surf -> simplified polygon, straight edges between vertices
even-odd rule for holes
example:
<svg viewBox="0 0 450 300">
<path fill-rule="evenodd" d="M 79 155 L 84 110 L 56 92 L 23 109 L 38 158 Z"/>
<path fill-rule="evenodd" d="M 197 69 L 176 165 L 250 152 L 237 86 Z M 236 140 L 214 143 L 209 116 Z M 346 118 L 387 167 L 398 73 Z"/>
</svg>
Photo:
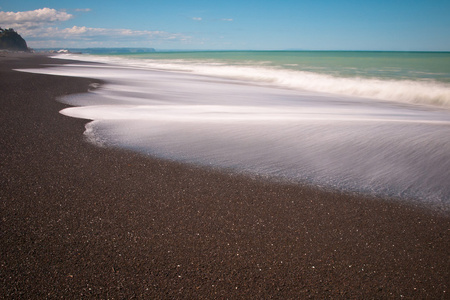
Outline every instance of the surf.
<svg viewBox="0 0 450 300">
<path fill-rule="evenodd" d="M 69 55 L 70 58 L 99 62 L 133 68 L 142 68 L 180 72 L 186 72 L 201 75 L 238 80 L 242 80 L 262 85 L 270 85 L 285 88 L 375 99 L 436 106 L 450 108 L 450 85 L 445 74 L 450 75 L 450 69 L 444 72 L 440 69 L 428 72 L 426 76 L 415 68 L 391 68 L 385 65 L 376 70 L 367 66 L 360 70 L 355 67 L 348 66 L 341 69 L 337 68 L 342 65 L 335 63 L 330 67 L 304 65 L 297 63 L 290 64 L 286 61 L 270 61 L 273 57 L 264 57 L 260 60 L 212 58 L 202 59 L 198 56 L 183 58 L 171 58 L 165 57 L 157 59 L 152 58 L 155 54 L 144 56 L 87 56 Z"/>
<path fill-rule="evenodd" d="M 390 101 L 280 87 L 273 84 L 266 84 L 189 72 L 120 64 L 75 64 L 24 71 L 64 76 L 93 77 L 106 81 L 103 85 L 86 93 L 64 97 L 59 100 L 72 106 L 61 111 L 63 115 L 91 120 L 86 126 L 85 136 L 87 140 L 99 146 L 123 148 L 162 158 L 278 180 L 393 198 L 442 211 L 450 211 L 450 115 L 448 110 L 435 107 L 413 105 Z"/>
</svg>

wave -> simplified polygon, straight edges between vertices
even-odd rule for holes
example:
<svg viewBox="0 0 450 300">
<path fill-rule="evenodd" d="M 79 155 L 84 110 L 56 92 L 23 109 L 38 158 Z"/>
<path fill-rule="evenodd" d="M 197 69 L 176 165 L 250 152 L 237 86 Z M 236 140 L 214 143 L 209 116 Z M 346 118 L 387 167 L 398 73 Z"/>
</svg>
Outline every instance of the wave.
<svg viewBox="0 0 450 300">
<path fill-rule="evenodd" d="M 448 212 L 450 208 L 450 187 L 447 182 L 450 177 L 450 116 L 447 110 L 408 105 L 398 105 L 377 100 L 285 89 L 199 75 L 199 71 L 169 72 L 165 61 L 165 72 L 156 71 L 154 61 L 152 66 L 111 65 L 111 64 L 75 64 L 20 71 L 63 76 L 94 77 L 106 82 L 99 88 L 92 87 L 91 92 L 67 96 L 59 100 L 72 106 L 60 111 L 65 115 L 94 121 L 87 124 L 85 135 L 88 141 L 99 146 L 125 148 L 161 158 L 205 166 L 210 166 L 245 174 L 251 174 L 296 183 L 309 183 L 323 187 L 399 198 Z M 217 68 L 208 70 L 225 70 L 232 66 L 216 63 Z M 258 69 L 253 66 L 245 66 L 252 70 Z M 188 65 L 179 61 L 180 66 Z"/>
<path fill-rule="evenodd" d="M 341 77 L 334 75 L 306 71 L 287 69 L 280 67 L 270 66 L 265 62 L 244 61 L 237 63 L 233 63 L 210 60 L 162 59 L 140 59 L 132 58 L 80 55 L 68 54 L 63 57 L 87 61 L 92 61 L 125 66 L 129 67 L 154 69 L 178 72 L 189 72 L 195 74 L 247 81 L 257 84 L 268 84 L 280 87 L 326 93 L 369 98 L 375 99 L 445 107 L 450 109 L 450 85 L 445 83 L 432 80 L 391 79 L 356 77 Z"/>
</svg>

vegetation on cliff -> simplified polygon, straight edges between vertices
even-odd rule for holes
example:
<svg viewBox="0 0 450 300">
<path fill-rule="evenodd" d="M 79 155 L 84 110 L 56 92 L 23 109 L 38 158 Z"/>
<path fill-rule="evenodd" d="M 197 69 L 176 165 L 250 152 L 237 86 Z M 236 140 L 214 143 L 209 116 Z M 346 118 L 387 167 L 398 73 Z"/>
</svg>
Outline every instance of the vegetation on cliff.
<svg viewBox="0 0 450 300">
<path fill-rule="evenodd" d="M 15 30 L 11 28 L 7 29 L 4 29 L 0 27 L 0 50 L 24 51 L 29 51 L 26 42 Z"/>
</svg>

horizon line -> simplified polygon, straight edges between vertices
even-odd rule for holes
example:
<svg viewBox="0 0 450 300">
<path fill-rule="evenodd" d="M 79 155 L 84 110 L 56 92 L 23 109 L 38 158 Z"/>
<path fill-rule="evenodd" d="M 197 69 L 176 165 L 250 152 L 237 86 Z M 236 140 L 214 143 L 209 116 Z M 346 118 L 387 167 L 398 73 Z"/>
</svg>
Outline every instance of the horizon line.
<svg viewBox="0 0 450 300">
<path fill-rule="evenodd" d="M 239 52 L 243 51 L 252 52 L 312 52 L 426 52 L 445 53 L 450 52 L 450 50 L 355 50 L 347 49 L 349 50 L 335 49 L 270 49 L 159 49 L 151 47 L 46 47 L 44 48 L 30 48 L 33 50 L 57 50 L 65 49 L 69 50 L 71 49 L 75 50 L 90 49 L 131 49 L 141 50 L 148 49 L 148 50 L 152 49 L 156 52 L 221 52 Z"/>
</svg>

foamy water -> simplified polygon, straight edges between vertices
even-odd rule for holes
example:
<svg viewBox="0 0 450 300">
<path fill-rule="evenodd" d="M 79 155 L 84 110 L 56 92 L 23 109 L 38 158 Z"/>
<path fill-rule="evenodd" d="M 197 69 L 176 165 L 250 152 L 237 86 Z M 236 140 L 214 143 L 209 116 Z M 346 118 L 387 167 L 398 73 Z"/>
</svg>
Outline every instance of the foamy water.
<svg viewBox="0 0 450 300">
<path fill-rule="evenodd" d="M 443 73 L 419 72 L 415 70 L 399 70 L 386 67 L 384 71 L 376 72 L 372 70 L 353 70 L 357 68 L 338 73 L 333 69 L 307 67 L 305 72 L 299 64 L 272 64 L 265 60 L 250 61 L 246 60 L 240 61 L 232 61 L 216 59 L 155 59 L 130 56 L 91 56 L 69 55 L 70 58 L 121 65 L 125 67 L 155 69 L 191 73 L 230 79 L 250 81 L 256 84 L 271 85 L 286 88 L 330 93 L 348 96 L 354 96 L 401 102 L 440 106 L 450 108 L 450 77 L 450 68 Z M 446 59 L 450 60 L 450 56 Z"/>
<path fill-rule="evenodd" d="M 176 62 L 177 68 L 162 66 L 161 62 L 137 64 L 128 60 L 121 64 L 120 58 L 114 58 L 118 64 L 86 65 L 75 64 L 25 71 L 38 73 L 97 78 L 108 82 L 88 93 L 64 97 L 61 101 L 74 106 L 61 111 L 64 115 L 92 120 L 86 127 L 85 134 L 89 141 L 102 146 L 126 148 L 163 158 L 295 182 L 316 184 L 325 187 L 400 198 L 431 208 L 448 212 L 450 208 L 450 112 L 441 107 L 442 101 L 435 107 L 404 104 L 404 99 L 394 102 L 365 97 L 361 98 L 340 93 L 318 92 L 313 89 L 300 89 L 271 80 L 255 80 L 253 75 L 242 71 L 241 66 L 214 66 L 214 68 L 234 68 L 240 76 L 219 75 L 192 69 L 179 71 L 182 63 Z M 432 82 L 444 86 L 438 99 L 444 99 L 450 95 L 444 83 Z M 409 87 L 409 94 L 420 94 L 413 85 Z"/>
</svg>

